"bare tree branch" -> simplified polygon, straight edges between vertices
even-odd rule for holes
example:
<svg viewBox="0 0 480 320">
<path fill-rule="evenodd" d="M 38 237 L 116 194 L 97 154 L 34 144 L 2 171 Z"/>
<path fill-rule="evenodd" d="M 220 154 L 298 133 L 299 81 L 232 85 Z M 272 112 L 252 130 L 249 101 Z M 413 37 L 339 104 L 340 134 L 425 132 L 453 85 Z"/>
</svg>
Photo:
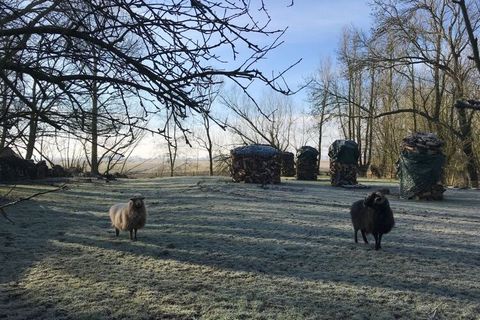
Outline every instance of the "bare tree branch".
<svg viewBox="0 0 480 320">
<path fill-rule="evenodd" d="M 54 189 L 38 192 L 27 197 L 23 198 L 1 205 L 0 206 L 0 213 L 1 211 L 3 217 L 12 223 L 14 223 L 7 215 L 5 211 L 6 208 L 13 206 L 21 202 L 27 201 L 44 194 L 55 192 L 62 190 L 68 190 L 68 186 L 65 184 Z"/>
</svg>

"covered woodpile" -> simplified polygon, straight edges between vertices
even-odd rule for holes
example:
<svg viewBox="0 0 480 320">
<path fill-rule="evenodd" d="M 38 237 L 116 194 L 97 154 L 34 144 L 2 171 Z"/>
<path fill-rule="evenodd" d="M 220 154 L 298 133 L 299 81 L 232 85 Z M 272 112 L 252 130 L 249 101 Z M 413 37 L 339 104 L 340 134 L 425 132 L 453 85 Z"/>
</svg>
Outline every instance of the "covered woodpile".
<svg viewBox="0 0 480 320">
<path fill-rule="evenodd" d="M 7 147 L 0 151 L 0 181 L 12 181 L 26 179 L 40 179 L 54 177 L 66 177 L 71 175 L 61 166 L 59 165 L 54 165 L 52 169 L 49 169 L 45 161 L 41 161 L 35 164 L 32 160 L 27 160 L 18 155 L 10 148 Z"/>
<path fill-rule="evenodd" d="M 280 183 L 281 165 L 281 152 L 276 148 L 266 145 L 250 145 L 233 149 L 230 153 L 231 155 L 231 166 L 230 170 L 232 178 L 235 182 L 256 183 L 264 185 Z"/>
<path fill-rule="evenodd" d="M 332 186 L 348 186 L 357 185 L 358 161 L 359 155 L 360 155 L 357 142 L 350 140 L 335 140 L 329 148 L 328 154 L 330 159 L 330 180 Z"/>
<path fill-rule="evenodd" d="M 296 176 L 298 180 L 317 180 L 317 164 L 319 152 L 315 148 L 308 146 L 304 146 L 297 150 L 297 169 Z"/>
<path fill-rule="evenodd" d="M 403 139 L 402 145 L 402 149 L 397 166 L 400 183 L 400 197 L 408 199 L 442 200 L 445 189 L 441 182 L 445 161 L 445 157 L 442 151 L 443 142 L 434 133 L 425 133 L 419 132 L 411 135 Z"/>
<path fill-rule="evenodd" d="M 295 169 L 294 154 L 291 152 L 282 152 L 281 155 L 281 172 L 282 176 L 288 177 L 292 177 L 295 176 Z"/>
<path fill-rule="evenodd" d="M 34 162 L 23 159 L 18 155 L 11 149 L 11 148 L 7 147 L 0 151 L 0 181 L 9 181 L 21 179 L 32 179 L 36 177 L 36 168 Z"/>
</svg>

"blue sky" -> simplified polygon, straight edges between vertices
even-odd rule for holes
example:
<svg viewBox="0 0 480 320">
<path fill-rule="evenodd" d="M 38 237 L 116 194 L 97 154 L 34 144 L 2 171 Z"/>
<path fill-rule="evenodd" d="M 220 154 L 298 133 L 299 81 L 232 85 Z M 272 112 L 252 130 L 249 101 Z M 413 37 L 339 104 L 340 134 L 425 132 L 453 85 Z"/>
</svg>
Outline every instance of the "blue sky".
<svg viewBox="0 0 480 320">
<path fill-rule="evenodd" d="M 284 43 L 269 54 L 257 67 L 266 75 L 283 70 L 301 58 L 302 61 L 286 74 L 286 79 L 291 89 L 296 89 L 304 84 L 308 76 L 312 75 L 319 66 L 322 59 L 329 57 L 334 61 L 343 29 L 351 25 L 364 30 L 368 30 L 371 24 L 370 8 L 367 1 L 361 0 L 294 0 L 294 6 L 288 7 L 290 0 L 264 0 L 272 19 L 271 29 L 281 29 L 289 27 L 283 38 Z M 141 156 L 154 157 L 161 154 L 159 145 L 164 141 L 150 137 L 147 142 L 142 144 L 145 148 L 139 148 Z M 323 157 L 326 158 L 326 151 L 330 143 L 340 136 L 335 126 L 331 126 L 324 132 Z M 293 102 L 299 115 L 307 109 L 306 93 L 304 89 L 293 97 Z M 258 99 L 265 93 L 265 87 L 259 84 L 251 88 L 250 93 Z M 232 58 L 230 50 L 221 51 L 222 57 L 228 60 Z M 222 67 L 230 68 L 237 64 L 230 61 Z M 190 148 L 186 148 L 186 153 L 193 152 Z M 219 135 L 225 135 L 222 130 Z M 151 148 L 152 144 L 158 147 Z M 217 111 L 222 110 L 221 106 Z"/>
<path fill-rule="evenodd" d="M 267 0 L 266 4 L 272 17 L 272 27 L 278 28 L 289 27 L 283 39 L 284 44 L 270 53 L 267 59 L 259 63 L 259 68 L 267 74 L 284 69 L 302 57 L 303 61 L 287 74 L 287 81 L 293 90 L 302 84 L 307 77 L 313 73 L 320 64 L 321 60 L 329 56 L 334 60 L 342 31 L 346 27 L 351 25 L 367 31 L 372 21 L 368 1 L 360 0 L 338 0 L 334 1 L 324 0 L 295 0 L 293 7 L 287 7 L 289 0 Z M 306 93 L 302 92 L 293 98 L 297 104 L 303 104 Z"/>
</svg>

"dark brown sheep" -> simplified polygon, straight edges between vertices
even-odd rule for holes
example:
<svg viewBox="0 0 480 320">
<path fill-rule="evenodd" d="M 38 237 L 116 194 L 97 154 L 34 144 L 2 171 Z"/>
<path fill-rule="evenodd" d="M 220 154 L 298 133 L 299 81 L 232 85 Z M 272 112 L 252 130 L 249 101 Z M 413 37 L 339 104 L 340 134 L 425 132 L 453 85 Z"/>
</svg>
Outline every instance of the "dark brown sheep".
<svg viewBox="0 0 480 320">
<path fill-rule="evenodd" d="M 373 234 L 375 241 L 375 250 L 381 249 L 381 242 L 383 234 L 389 233 L 395 224 L 392 210 L 391 209 L 388 200 L 383 193 L 377 191 L 370 194 L 363 200 L 356 201 L 352 206 L 350 211 L 354 232 L 354 240 L 358 244 L 357 233 L 360 229 L 364 242 L 369 244 L 365 234 Z"/>
</svg>

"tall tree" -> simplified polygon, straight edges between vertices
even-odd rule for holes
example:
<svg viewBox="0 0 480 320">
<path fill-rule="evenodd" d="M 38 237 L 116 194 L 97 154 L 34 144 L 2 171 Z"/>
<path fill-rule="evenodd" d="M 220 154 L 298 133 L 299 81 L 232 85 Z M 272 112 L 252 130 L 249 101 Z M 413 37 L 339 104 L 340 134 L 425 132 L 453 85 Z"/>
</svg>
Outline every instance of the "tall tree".
<svg viewBox="0 0 480 320">
<path fill-rule="evenodd" d="M 248 96 L 237 90 L 231 90 L 229 94 L 225 94 L 221 96 L 221 102 L 231 113 L 231 118 L 225 124 L 238 140 L 243 144 L 267 144 L 283 151 L 287 150 L 292 144 L 291 138 L 294 127 L 293 103 L 289 97 L 278 93 L 272 92 L 263 95 L 263 98 L 256 103 Z"/>
<path fill-rule="evenodd" d="M 37 113 L 39 121 L 60 130 L 65 130 L 75 133 L 75 121 L 69 121 L 84 111 L 84 97 L 90 89 L 90 83 L 95 82 L 98 86 L 109 84 L 130 98 L 124 107 L 127 115 L 130 104 L 142 106 L 144 117 L 157 113 L 162 114 L 165 108 L 171 109 L 173 123 L 180 125 L 190 110 L 199 113 L 204 112 L 195 93 L 198 86 L 205 88 L 216 83 L 215 76 L 231 79 L 246 91 L 252 81 L 258 80 L 280 92 L 289 93 L 290 89 L 282 83 L 283 71 L 269 78 L 255 67 L 257 62 L 278 46 L 284 30 L 270 28 L 270 16 L 263 0 L 253 1 L 217 2 L 206 0 L 189 0 L 154 2 L 142 0 L 124 1 L 119 0 L 93 1 L 78 0 L 72 1 L 43 0 L 31 2 L 16 0 L 0 2 L 0 42 L 7 44 L 0 48 L 0 79 L 8 90 L 28 108 Z M 61 112 L 56 119 L 38 111 L 31 99 L 19 88 L 33 79 L 39 83 L 52 85 L 51 91 L 57 93 L 65 102 L 69 101 L 69 112 Z M 81 66 L 95 60 L 98 66 L 97 73 L 87 73 Z M 226 68 L 225 62 L 229 53 L 224 54 L 227 49 L 234 58 Z M 118 118 L 102 115 L 114 122 L 120 122 Z M 150 131 L 162 134 L 160 127 Z M 126 122 L 134 128 L 135 122 Z"/>
<path fill-rule="evenodd" d="M 319 155 L 317 165 L 317 172 L 320 172 L 320 167 L 322 152 L 322 144 L 324 131 L 324 127 L 333 117 L 333 110 L 335 107 L 335 101 L 332 97 L 331 93 L 336 85 L 330 59 L 325 59 L 317 71 L 309 81 L 308 89 L 309 93 L 310 113 L 315 119 L 315 128 L 318 134 L 317 145 Z"/>
</svg>

